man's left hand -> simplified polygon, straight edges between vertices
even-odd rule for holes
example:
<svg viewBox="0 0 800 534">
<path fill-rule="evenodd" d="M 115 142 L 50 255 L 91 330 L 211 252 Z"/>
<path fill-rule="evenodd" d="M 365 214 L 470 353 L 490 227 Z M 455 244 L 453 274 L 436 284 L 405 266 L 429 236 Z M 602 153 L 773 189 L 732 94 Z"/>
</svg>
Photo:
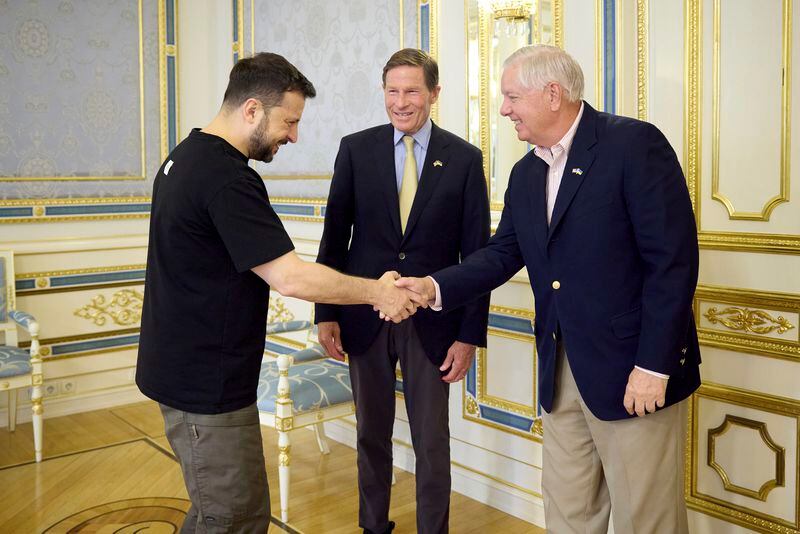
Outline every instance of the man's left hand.
<svg viewBox="0 0 800 534">
<path fill-rule="evenodd" d="M 442 377 L 442 380 L 449 383 L 453 383 L 462 380 L 471 366 L 475 353 L 475 346 L 470 344 L 464 343 L 459 341 L 455 341 L 448 350 L 446 357 L 439 371 L 446 371 L 449 367 L 450 371 Z"/>
<path fill-rule="evenodd" d="M 656 407 L 660 408 L 664 406 L 667 382 L 668 380 L 645 372 L 635 367 L 629 376 L 628 383 L 626 387 L 623 404 L 626 410 L 630 415 L 644 416 L 648 413 L 652 413 L 656 411 Z"/>
</svg>

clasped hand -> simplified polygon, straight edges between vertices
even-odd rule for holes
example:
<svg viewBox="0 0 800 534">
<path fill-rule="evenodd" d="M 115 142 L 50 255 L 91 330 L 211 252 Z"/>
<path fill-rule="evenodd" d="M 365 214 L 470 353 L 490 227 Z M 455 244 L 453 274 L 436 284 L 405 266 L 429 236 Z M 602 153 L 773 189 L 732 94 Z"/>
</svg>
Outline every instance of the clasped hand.
<svg viewBox="0 0 800 534">
<path fill-rule="evenodd" d="M 418 307 L 428 307 L 428 299 L 413 290 L 405 288 L 394 282 L 400 278 L 400 274 L 394 271 L 388 271 L 378 280 L 381 288 L 379 294 L 378 302 L 373 307 L 374 310 L 379 312 L 381 318 L 387 321 L 391 321 L 398 323 L 406 319 L 415 313 Z"/>
</svg>

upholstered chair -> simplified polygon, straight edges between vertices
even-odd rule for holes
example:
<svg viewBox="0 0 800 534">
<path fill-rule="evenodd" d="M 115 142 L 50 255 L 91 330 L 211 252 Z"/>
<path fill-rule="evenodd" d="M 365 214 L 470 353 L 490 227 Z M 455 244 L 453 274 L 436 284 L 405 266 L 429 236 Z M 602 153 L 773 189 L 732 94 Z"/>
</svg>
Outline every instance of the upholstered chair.
<svg viewBox="0 0 800 534">
<path fill-rule="evenodd" d="M 278 431 L 279 477 L 281 521 L 288 522 L 288 512 L 291 453 L 290 431 L 304 427 L 313 426 L 321 453 L 326 455 L 330 452 L 322 423 L 354 414 L 354 405 L 347 364 L 325 357 L 324 349 L 314 342 L 307 348 L 286 354 L 279 354 L 276 360 L 265 360 L 262 364 L 259 381 L 257 402 L 261 423 L 273 427 Z M 299 329 L 297 324 L 290 326 L 286 322 L 268 326 L 268 333 L 284 332 Z"/>
<path fill-rule="evenodd" d="M 8 403 L 8 431 L 14 431 L 16 424 L 18 390 L 30 388 L 31 396 L 35 459 L 39 463 L 42 458 L 43 411 L 42 402 L 42 362 L 39 352 L 39 326 L 34 317 L 28 313 L 15 309 L 15 292 L 13 252 L 0 250 L 0 333 L 2 337 L 0 347 L 0 391 L 7 391 Z M 18 328 L 26 331 L 30 339 L 30 346 L 28 350 L 20 348 L 18 344 Z"/>
</svg>

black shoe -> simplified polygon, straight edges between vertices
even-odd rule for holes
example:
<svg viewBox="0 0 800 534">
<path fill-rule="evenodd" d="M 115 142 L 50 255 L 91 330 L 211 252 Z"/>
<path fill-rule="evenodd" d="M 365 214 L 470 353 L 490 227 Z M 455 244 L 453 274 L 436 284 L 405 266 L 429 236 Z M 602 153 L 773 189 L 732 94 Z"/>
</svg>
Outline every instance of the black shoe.
<svg viewBox="0 0 800 534">
<path fill-rule="evenodd" d="M 368 529 L 364 529 L 363 532 L 365 534 L 391 534 L 395 527 L 395 522 L 391 521 L 390 520 L 387 529 L 385 530 L 381 533 L 377 533 Z"/>
</svg>

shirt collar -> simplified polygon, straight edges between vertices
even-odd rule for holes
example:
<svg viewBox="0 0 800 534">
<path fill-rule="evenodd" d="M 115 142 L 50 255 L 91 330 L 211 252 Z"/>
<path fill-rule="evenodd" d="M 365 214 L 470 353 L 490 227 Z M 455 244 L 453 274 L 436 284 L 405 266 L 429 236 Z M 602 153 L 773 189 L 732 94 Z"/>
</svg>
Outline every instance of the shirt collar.
<svg viewBox="0 0 800 534">
<path fill-rule="evenodd" d="M 432 130 L 432 122 L 430 116 L 420 129 L 412 135 L 416 143 L 417 143 L 421 146 L 423 150 L 427 150 Z M 406 134 L 395 128 L 394 129 L 394 145 L 397 145 Z"/>
<path fill-rule="evenodd" d="M 537 156 L 539 151 L 545 150 L 552 151 L 553 147 L 560 146 L 564 152 L 569 152 L 569 150 L 573 141 L 584 110 L 584 104 L 582 101 L 578 113 L 573 123 L 565 134 L 556 144 L 551 147 L 546 147 L 536 146 Z"/>
</svg>

